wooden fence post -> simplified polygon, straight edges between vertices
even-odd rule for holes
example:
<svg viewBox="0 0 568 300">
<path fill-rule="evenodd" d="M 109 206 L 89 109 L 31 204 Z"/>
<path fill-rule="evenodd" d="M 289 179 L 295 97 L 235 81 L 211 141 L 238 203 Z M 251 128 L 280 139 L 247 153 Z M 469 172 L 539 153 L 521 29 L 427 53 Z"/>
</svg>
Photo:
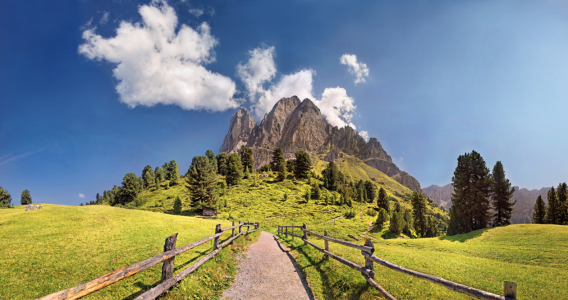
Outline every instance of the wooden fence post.
<svg viewBox="0 0 568 300">
<path fill-rule="evenodd" d="M 239 221 L 239 234 L 241 234 L 241 230 L 242 226 L 241 221 Z"/>
<path fill-rule="evenodd" d="M 281 232 L 280 231 L 281 226 L 278 226 L 277 234 L 280 235 Z"/>
<path fill-rule="evenodd" d="M 175 256 L 168 259 L 163 262 L 161 281 L 162 282 L 163 282 L 173 276 L 174 266 L 174 262 Z M 164 252 L 166 252 L 172 250 L 176 248 L 176 244 L 177 238 L 178 233 L 175 233 L 175 234 L 167 238 L 166 238 L 164 246 Z"/>
<path fill-rule="evenodd" d="M 292 237 L 292 240 L 294 240 L 294 231 L 295 227 L 294 229 L 294 224 L 292 224 L 292 235 L 291 233 Z"/>
<path fill-rule="evenodd" d="M 308 235 L 307 237 L 307 233 L 308 232 L 304 231 L 303 240 L 304 240 L 304 244 L 307 245 Z M 307 228 L 306 224 L 303 224 L 302 228 L 306 230 L 307 230 Z"/>
<path fill-rule="evenodd" d="M 329 251 L 329 242 L 328 240 L 324 240 L 325 248 L 326 251 Z M 328 233 L 325 229 L 324 232 L 324 236 L 328 236 Z M 324 256 L 324 259 L 328 259 L 329 257 L 326 253 Z"/>
<path fill-rule="evenodd" d="M 250 226 L 247 226 L 247 232 L 250 231 Z M 247 225 L 250 225 L 250 221 L 247 221 Z"/>
<path fill-rule="evenodd" d="M 506 281 L 504 281 L 504 295 L 507 299 L 508 298 L 516 299 L 516 292 L 517 286 L 516 282 Z"/>
<path fill-rule="evenodd" d="M 375 274 L 374 269 L 374 264 L 373 260 L 372 260 L 366 256 L 364 256 L 365 258 L 365 267 L 370 270 L 370 272 L 369 277 L 373 279 L 374 279 Z M 365 239 L 365 243 L 364 245 L 372 248 L 372 250 L 371 254 L 373 254 L 374 250 L 374 246 L 371 240 L 372 239 L 367 238 Z M 360 251 L 363 252 L 365 251 Z"/>
<path fill-rule="evenodd" d="M 288 226 L 285 227 L 286 229 L 285 237 L 288 238 Z"/>
<path fill-rule="evenodd" d="M 219 249 L 220 247 L 219 241 L 220 237 L 216 237 L 214 240 L 214 247 L 215 249 Z M 217 224 L 215 230 L 215 234 L 217 234 L 221 232 L 222 232 L 221 229 L 221 224 Z"/>
<path fill-rule="evenodd" d="M 235 229 L 233 228 L 232 231 L 232 237 L 236 236 L 235 235 Z M 235 221 L 233 219 L 232 223 L 232 227 L 233 226 L 235 225 Z"/>
</svg>

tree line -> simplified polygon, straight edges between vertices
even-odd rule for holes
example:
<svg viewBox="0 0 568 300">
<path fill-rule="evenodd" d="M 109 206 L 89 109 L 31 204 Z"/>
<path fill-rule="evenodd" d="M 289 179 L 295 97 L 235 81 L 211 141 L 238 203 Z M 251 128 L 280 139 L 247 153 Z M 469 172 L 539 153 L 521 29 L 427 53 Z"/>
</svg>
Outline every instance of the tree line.
<svg viewBox="0 0 568 300">
<path fill-rule="evenodd" d="M 8 208 L 12 207 L 12 197 L 10 193 L 5 189 L 1 187 L 0 188 L 0 208 Z M 32 204 L 32 198 L 30 192 L 26 189 L 22 192 L 21 197 L 21 202 L 20 200 L 21 205 L 25 205 Z"/>
<path fill-rule="evenodd" d="M 553 186 L 548 192 L 547 195 L 548 205 L 546 205 L 540 195 L 537 197 L 532 216 L 532 223 L 537 224 L 545 224 L 568 225 L 568 187 L 566 183 L 560 183 L 555 190 Z"/>
</svg>

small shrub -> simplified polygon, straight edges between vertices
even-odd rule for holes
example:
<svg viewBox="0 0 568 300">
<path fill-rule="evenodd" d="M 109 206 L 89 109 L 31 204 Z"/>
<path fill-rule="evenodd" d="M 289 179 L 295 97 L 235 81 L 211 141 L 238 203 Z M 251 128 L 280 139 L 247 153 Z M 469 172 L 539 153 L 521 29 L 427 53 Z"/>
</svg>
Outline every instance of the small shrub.
<svg viewBox="0 0 568 300">
<path fill-rule="evenodd" d="M 176 196 L 173 209 L 175 214 L 180 214 L 182 209 L 182 202 L 179 196 Z"/>
<path fill-rule="evenodd" d="M 366 215 L 372 216 L 373 216 L 373 217 L 377 215 L 377 211 L 373 210 L 375 209 L 369 208 L 366 213 L 368 214 Z"/>
<path fill-rule="evenodd" d="M 351 209 L 347 209 L 349 210 L 346 210 L 344 214 L 346 218 L 351 218 L 355 217 L 356 213 L 355 210 Z"/>
<path fill-rule="evenodd" d="M 382 207 L 379 211 L 377 219 L 375 223 L 376 224 L 380 227 L 382 227 L 383 226 L 385 222 L 389 221 L 389 215 L 385 209 L 383 208 Z"/>
</svg>

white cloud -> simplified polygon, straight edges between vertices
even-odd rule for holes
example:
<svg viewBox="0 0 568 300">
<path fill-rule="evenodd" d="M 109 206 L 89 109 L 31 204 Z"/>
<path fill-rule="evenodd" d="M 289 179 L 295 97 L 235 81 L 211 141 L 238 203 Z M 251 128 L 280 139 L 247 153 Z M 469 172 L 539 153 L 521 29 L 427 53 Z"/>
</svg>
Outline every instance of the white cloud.
<svg viewBox="0 0 568 300">
<path fill-rule="evenodd" d="M 93 29 L 84 30 L 83 37 L 86 42 L 79 46 L 79 53 L 92 60 L 105 60 L 116 65 L 113 71 L 115 78 L 119 81 L 116 89 L 122 101 L 132 108 L 138 105 L 152 106 L 159 103 L 177 105 L 185 109 L 203 109 L 213 111 L 220 111 L 238 106 L 238 101 L 233 98 L 236 91 L 235 83 L 229 78 L 206 69 L 203 65 L 215 61 L 215 55 L 213 49 L 219 42 L 211 35 L 209 25 L 205 22 L 194 29 L 182 23 L 177 34 L 175 31 L 178 21 L 175 11 L 163 0 L 158 0 L 139 7 L 139 12 L 142 17 L 142 23 L 133 23 L 122 21 L 117 29 L 115 37 L 105 38 L 95 33 Z"/>
<path fill-rule="evenodd" d="M 81 193 L 80 193 L 77 195 L 81 198 L 85 198 L 85 195 Z"/>
<path fill-rule="evenodd" d="M 350 54 L 344 54 L 340 59 L 341 64 L 347 65 L 349 73 L 350 73 L 356 76 L 355 80 L 355 84 L 362 82 L 365 82 L 365 77 L 368 77 L 369 73 L 369 70 L 366 64 L 362 63 L 358 63 L 356 55 Z"/>
<path fill-rule="evenodd" d="M 364 140 L 368 142 L 369 140 L 369 136 L 367 131 L 360 131 L 359 134 Z"/>
<path fill-rule="evenodd" d="M 203 9 L 200 9 L 196 8 L 194 9 L 190 9 L 189 12 L 194 15 L 194 16 L 198 18 L 199 17 L 204 14 L 204 13 Z"/>
<path fill-rule="evenodd" d="M 102 26 L 103 25 L 107 23 L 109 19 L 109 12 L 104 12 L 102 17 L 101 18 L 99 22 Z"/>
<path fill-rule="evenodd" d="M 320 109 L 322 113 L 333 126 L 344 127 L 342 126 L 349 125 L 355 129 L 354 123 L 351 123 L 352 113 L 355 107 L 353 98 L 349 97 L 345 89 L 339 87 L 333 88 L 326 88 L 322 94 L 319 101 L 313 94 L 313 77 L 316 71 L 309 69 L 305 69 L 289 75 L 283 75 L 277 83 L 271 82 L 274 80 L 276 72 L 276 66 L 274 62 L 274 47 L 267 48 L 257 48 L 249 52 L 250 57 L 246 64 L 239 64 L 237 67 L 237 74 L 243 82 L 247 90 L 249 99 L 252 103 L 252 111 L 257 119 L 261 119 L 274 105 L 277 101 L 284 97 L 298 96 L 301 100 L 308 98 L 314 102 Z M 271 83 L 270 87 L 266 89 L 262 86 L 266 83 Z"/>
<path fill-rule="evenodd" d="M 94 18 L 90 18 L 89 21 L 88 21 L 83 25 L 79 28 L 82 30 L 85 30 L 91 27 L 91 26 L 93 19 Z"/>
</svg>

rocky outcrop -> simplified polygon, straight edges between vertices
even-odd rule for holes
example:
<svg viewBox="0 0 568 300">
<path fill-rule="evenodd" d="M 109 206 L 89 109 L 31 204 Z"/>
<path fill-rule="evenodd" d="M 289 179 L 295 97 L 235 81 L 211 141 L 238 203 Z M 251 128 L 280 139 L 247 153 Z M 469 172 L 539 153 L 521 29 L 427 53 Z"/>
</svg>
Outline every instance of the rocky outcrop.
<svg viewBox="0 0 568 300">
<path fill-rule="evenodd" d="M 250 135 L 252 131 L 256 124 L 253 117 L 249 113 L 246 109 L 240 108 L 231 119 L 230 124 L 229 131 L 226 136 L 220 149 L 219 152 L 224 152 L 229 153 L 237 151 L 244 145 L 246 145 Z"/>
<path fill-rule="evenodd" d="M 299 150 L 322 153 L 328 153 L 323 160 L 331 161 L 347 155 L 352 155 L 362 160 L 368 165 L 379 170 L 414 191 L 421 191 L 419 182 L 407 173 L 403 172 L 392 162 L 392 158 L 388 155 L 376 138 L 371 138 L 368 143 L 352 128 L 348 126 L 341 128 L 331 126 L 321 114 L 320 110 L 309 98 L 301 101 L 295 96 L 288 98 L 283 98 L 276 103 L 270 112 L 266 114 L 260 124 L 256 125 L 251 115 L 241 107 L 231 119 L 229 130 L 219 152 L 236 152 L 245 146 L 254 149 L 255 169 L 270 162 L 273 150 L 278 147 L 282 148 L 286 159 L 295 158 L 295 152 Z"/>
</svg>

